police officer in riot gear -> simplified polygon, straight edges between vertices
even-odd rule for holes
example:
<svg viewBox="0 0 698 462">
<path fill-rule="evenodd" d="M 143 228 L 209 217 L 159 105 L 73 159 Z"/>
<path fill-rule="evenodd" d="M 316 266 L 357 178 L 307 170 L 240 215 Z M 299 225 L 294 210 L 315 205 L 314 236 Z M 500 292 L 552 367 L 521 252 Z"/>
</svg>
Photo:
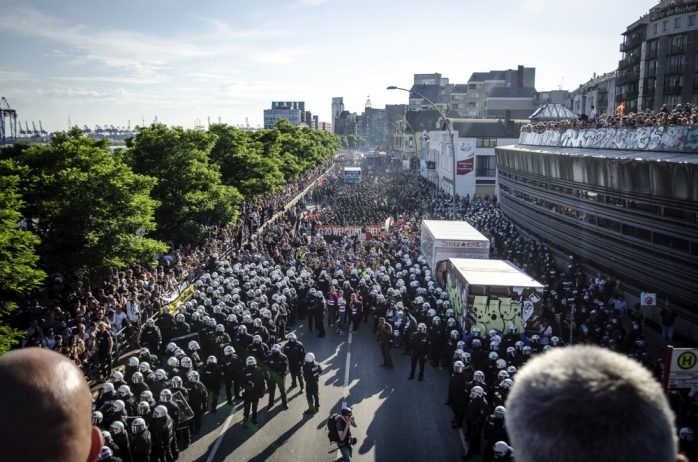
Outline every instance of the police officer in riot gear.
<svg viewBox="0 0 698 462">
<path fill-rule="evenodd" d="M 211 412 L 216 413 L 217 411 L 218 397 L 222 383 L 223 377 L 223 372 L 221 368 L 218 364 L 218 359 L 212 355 L 207 358 L 207 362 L 201 373 L 201 380 L 206 387 L 211 398 Z"/>
<path fill-rule="evenodd" d="M 265 374 L 262 369 L 258 367 L 256 358 L 250 355 L 246 360 L 246 365 L 241 374 L 241 381 L 242 393 L 244 401 L 244 407 L 243 422 L 247 423 L 251 412 L 251 420 L 253 424 L 257 425 L 257 412 L 259 400 L 264 396 L 266 379 Z"/>
<path fill-rule="evenodd" d="M 303 413 L 308 414 L 313 414 L 317 412 L 320 406 L 319 399 L 319 377 L 322 372 L 320 364 L 315 361 L 315 355 L 310 352 L 306 354 L 303 366 L 303 374 L 306 384 L 306 397 L 308 404 L 308 409 Z"/>
<path fill-rule="evenodd" d="M 279 344 L 274 344 L 271 348 L 271 354 L 267 357 L 266 362 L 270 370 L 267 383 L 269 391 L 269 399 L 268 408 L 272 409 L 275 396 L 275 391 L 278 386 L 283 408 L 288 410 L 285 382 L 285 378 L 288 372 L 289 367 L 288 362 L 288 358 L 281 352 L 281 348 Z"/>
<path fill-rule="evenodd" d="M 295 333 L 289 333 L 287 337 L 288 341 L 283 348 L 283 352 L 288 359 L 290 373 L 292 382 L 290 387 L 291 389 L 297 386 L 297 381 L 300 386 L 300 391 L 303 392 L 304 388 L 302 369 L 305 356 L 305 349 L 304 344 L 297 340 Z"/>
<path fill-rule="evenodd" d="M 410 373 L 408 380 L 414 379 L 414 374 L 418 362 L 419 364 L 419 373 L 418 380 L 422 381 L 424 377 L 424 368 L 430 349 L 430 341 L 427 332 L 427 326 L 423 323 L 419 323 L 417 326 L 417 331 L 412 334 L 410 339 L 411 367 Z"/>
<path fill-rule="evenodd" d="M 233 346 L 228 345 L 224 347 L 223 353 L 224 353 L 222 366 L 224 375 L 226 396 L 228 404 L 232 405 L 233 401 L 233 396 L 237 399 L 241 399 L 239 377 L 243 367 L 242 360 L 237 355 Z"/>
</svg>

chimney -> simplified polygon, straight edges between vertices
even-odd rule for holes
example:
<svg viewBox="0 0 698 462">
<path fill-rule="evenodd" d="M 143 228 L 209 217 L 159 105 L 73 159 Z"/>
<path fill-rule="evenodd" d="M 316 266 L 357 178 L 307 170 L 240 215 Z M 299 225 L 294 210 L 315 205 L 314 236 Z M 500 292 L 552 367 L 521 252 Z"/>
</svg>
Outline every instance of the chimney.
<svg viewBox="0 0 698 462">
<path fill-rule="evenodd" d="M 524 85 L 524 67 L 523 65 L 519 65 L 517 71 L 517 87 L 521 89 Z"/>
</svg>

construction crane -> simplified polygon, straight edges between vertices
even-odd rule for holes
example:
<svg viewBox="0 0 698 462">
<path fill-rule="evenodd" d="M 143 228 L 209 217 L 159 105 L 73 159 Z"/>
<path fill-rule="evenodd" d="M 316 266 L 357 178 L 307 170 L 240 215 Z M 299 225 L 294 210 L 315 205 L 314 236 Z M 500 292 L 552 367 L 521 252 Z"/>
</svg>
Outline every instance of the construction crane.
<svg viewBox="0 0 698 462">
<path fill-rule="evenodd" d="M 17 112 L 11 108 L 5 97 L 0 97 L 0 143 L 6 143 L 15 141 L 17 137 Z"/>
<path fill-rule="evenodd" d="M 32 121 L 32 126 L 33 130 L 32 132 L 33 136 L 40 136 L 40 134 L 36 127 L 35 123 L 36 122 Z"/>
<path fill-rule="evenodd" d="M 43 129 L 41 120 L 39 120 L 40 135 L 41 134 L 43 136 L 48 135 L 48 133 L 47 131 Z"/>
</svg>

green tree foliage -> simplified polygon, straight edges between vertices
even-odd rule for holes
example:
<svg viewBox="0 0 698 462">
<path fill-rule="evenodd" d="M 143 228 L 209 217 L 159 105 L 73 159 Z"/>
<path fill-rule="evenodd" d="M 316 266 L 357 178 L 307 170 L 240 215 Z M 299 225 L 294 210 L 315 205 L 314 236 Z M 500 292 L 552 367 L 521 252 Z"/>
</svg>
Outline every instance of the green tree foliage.
<svg viewBox="0 0 698 462">
<path fill-rule="evenodd" d="M 137 263 L 152 264 L 154 254 L 166 250 L 165 244 L 146 236 L 155 230 L 153 214 L 157 202 L 149 196 L 157 181 L 153 178 L 136 174 L 124 163 L 110 154 L 108 142 L 104 140 L 93 140 L 74 128 L 69 134 L 54 134 L 51 144 L 11 149 L 5 155 L 21 166 L 20 189 L 25 202 L 23 213 L 29 226 L 41 239 L 39 250 L 43 267 L 49 271 L 57 271 L 89 281 L 100 281 L 111 268 Z"/>
<path fill-rule="evenodd" d="M 45 273 L 37 268 L 38 257 L 34 250 L 39 243 L 38 237 L 23 227 L 17 226 L 23 217 L 21 211 L 23 204 L 19 190 L 19 170 L 13 162 L 8 160 L 1 160 L 0 165 L 0 354 L 7 352 L 21 338 L 22 332 L 7 325 L 7 319 L 17 307 L 14 301 L 17 296 L 38 286 L 45 277 Z"/>
<path fill-rule="evenodd" d="M 211 152 L 211 160 L 219 166 L 224 184 L 235 186 L 247 198 L 272 193 L 282 187 L 285 182 L 284 176 L 274 159 L 264 155 L 264 150 L 262 145 L 253 139 L 249 131 L 240 130 L 224 124 L 211 125 L 209 131 L 217 136 L 217 140 Z"/>
<path fill-rule="evenodd" d="M 159 183 L 153 188 L 152 197 L 160 203 L 155 212 L 155 217 L 158 227 L 156 236 L 176 244 L 183 243 L 200 244 L 206 237 L 206 226 L 230 224 L 236 219 L 242 197 L 236 187 L 222 183 L 219 165 L 210 162 L 211 151 L 217 139 L 216 134 L 179 128 L 169 128 L 161 124 L 154 124 L 149 127 L 141 129 L 138 135 L 120 155 L 128 162 L 135 172 L 157 178 Z"/>
</svg>

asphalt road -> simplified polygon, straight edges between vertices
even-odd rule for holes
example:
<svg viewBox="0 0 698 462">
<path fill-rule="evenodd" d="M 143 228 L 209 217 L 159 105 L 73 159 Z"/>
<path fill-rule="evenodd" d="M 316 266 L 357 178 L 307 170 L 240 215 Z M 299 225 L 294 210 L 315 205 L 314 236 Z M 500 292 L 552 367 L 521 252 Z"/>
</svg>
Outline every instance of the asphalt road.
<svg viewBox="0 0 698 462">
<path fill-rule="evenodd" d="M 460 461 L 463 449 L 459 433 L 450 427 L 451 411 L 443 403 L 447 393 L 447 372 L 427 365 L 424 382 L 409 381 L 409 356 L 403 356 L 401 350 L 393 349 L 394 370 L 380 368 L 382 358 L 375 337 L 366 323 L 357 334 L 340 336 L 329 329 L 324 339 L 308 333 L 304 322 L 295 326 L 295 332 L 308 350 L 314 352 L 323 369 L 320 381 L 320 411 L 311 417 L 302 415 L 307 406 L 304 394 L 297 387 L 289 392 L 289 410 L 283 410 L 277 393 L 275 406 L 269 411 L 266 407 L 268 396 L 261 399 L 257 425 L 245 427 L 242 423 L 242 403 L 228 406 L 222 393 L 218 411 L 204 416 L 202 433 L 193 445 L 180 454 L 179 460 L 200 462 L 283 461 L 331 462 L 339 457 L 338 452 L 327 453 L 335 446 L 330 446 L 325 429 L 327 417 L 333 412 L 339 412 L 344 401 L 352 408 L 357 424 L 351 433 L 358 438 L 353 459 L 357 461 Z M 287 376 L 287 388 L 291 380 Z"/>
</svg>

